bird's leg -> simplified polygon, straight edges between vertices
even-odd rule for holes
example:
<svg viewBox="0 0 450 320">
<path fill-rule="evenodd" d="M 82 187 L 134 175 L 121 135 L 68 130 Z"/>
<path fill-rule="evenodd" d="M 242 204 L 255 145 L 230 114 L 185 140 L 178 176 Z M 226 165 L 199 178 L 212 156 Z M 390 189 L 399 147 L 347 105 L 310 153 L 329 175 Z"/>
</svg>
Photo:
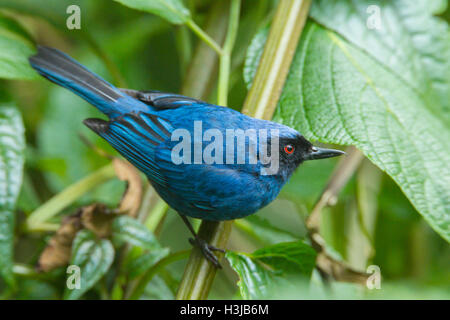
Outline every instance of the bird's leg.
<svg viewBox="0 0 450 320">
<path fill-rule="evenodd" d="M 209 244 L 204 240 L 198 237 L 187 217 L 181 214 L 179 214 L 182 219 L 194 237 L 195 238 L 189 238 L 189 243 L 190 241 L 191 245 L 199 247 L 206 259 L 210 261 L 214 266 L 218 268 L 222 268 L 221 264 L 219 263 L 218 259 L 213 252 L 217 251 L 225 253 L 225 249 L 218 248 Z"/>
</svg>

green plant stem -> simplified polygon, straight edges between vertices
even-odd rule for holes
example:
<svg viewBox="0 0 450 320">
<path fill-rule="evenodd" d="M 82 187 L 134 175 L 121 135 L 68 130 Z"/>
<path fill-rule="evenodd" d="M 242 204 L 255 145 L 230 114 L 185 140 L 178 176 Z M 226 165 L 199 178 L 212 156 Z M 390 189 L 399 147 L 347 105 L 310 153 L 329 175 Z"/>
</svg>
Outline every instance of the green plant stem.
<svg viewBox="0 0 450 320">
<path fill-rule="evenodd" d="M 208 45 L 215 51 L 216 51 L 218 55 L 222 55 L 223 51 L 221 47 L 217 44 L 217 42 L 213 39 L 204 31 L 191 19 L 190 19 L 186 22 L 186 26 L 187 26 L 203 41 Z"/>
<path fill-rule="evenodd" d="M 43 223 L 57 214 L 87 192 L 96 186 L 105 182 L 115 176 L 115 171 L 112 163 L 105 166 L 79 181 L 73 184 L 54 196 L 34 211 L 27 219 L 26 224 L 28 230 L 39 230 Z"/>
<path fill-rule="evenodd" d="M 166 202 L 160 198 L 157 198 L 157 200 L 149 215 L 144 224 L 148 229 L 154 233 L 156 230 L 159 224 L 165 215 L 168 209 L 168 206 Z"/>
<path fill-rule="evenodd" d="M 183 77 L 191 60 L 192 56 L 192 46 L 191 39 L 189 31 L 186 26 L 182 25 L 177 28 L 175 37 L 176 41 L 177 50 L 179 58 L 180 64 L 180 75 Z"/>
<path fill-rule="evenodd" d="M 302 31 L 307 18 L 311 0 L 281 0 L 277 8 L 257 71 L 249 93 L 244 104 L 243 113 L 251 115 L 257 118 L 267 119 L 271 119 L 274 112 L 283 87 L 294 54 L 296 49 L 299 37 Z"/>
<path fill-rule="evenodd" d="M 157 273 L 161 270 L 166 266 L 174 262 L 187 258 L 191 250 L 185 250 L 183 251 L 176 252 L 162 259 L 146 272 L 138 281 L 136 285 L 132 290 L 128 297 L 124 297 L 127 299 L 136 300 L 140 298 L 144 291 L 148 283 L 153 277 Z"/>
<path fill-rule="evenodd" d="M 220 64 L 218 86 L 218 104 L 223 106 L 227 105 L 228 92 L 229 88 L 230 73 L 231 63 L 231 54 L 236 38 L 238 29 L 240 12 L 241 2 L 240 0 L 232 0 L 231 3 L 229 19 L 228 30 L 227 34 L 223 48 L 223 53 L 220 58 Z"/>
<path fill-rule="evenodd" d="M 245 113 L 252 116 L 259 116 L 269 120 L 272 116 L 291 63 L 302 30 L 307 17 L 311 0 L 302 1 L 280 0 L 278 6 L 261 60 L 251 89 L 247 96 L 244 107 Z M 210 262 L 206 260 L 199 249 L 193 248 L 177 293 L 177 299 L 186 299 L 191 300 L 207 298 L 217 270 Z M 217 222 L 203 221 L 199 230 L 199 236 L 212 245 L 221 248 L 225 248 L 232 228 L 232 221 Z M 261 104 L 257 109 L 263 112 L 257 113 L 255 108 L 249 105 L 256 101 Z M 270 92 L 253 89 L 254 85 Z M 272 82 L 274 77 L 278 78 L 276 87 Z M 272 76 L 270 78 L 266 76 L 266 72 Z M 268 94 L 270 99 L 264 98 Z M 279 45 L 280 40 L 283 45 Z M 217 256 L 221 258 L 222 254 Z"/>
<path fill-rule="evenodd" d="M 199 41 L 194 51 L 194 56 L 191 61 L 184 79 L 181 91 L 182 94 L 204 100 L 206 101 L 216 82 L 218 58 L 218 56 L 215 51 L 210 48 L 207 44 L 202 41 Z M 227 1 L 218 1 L 213 3 L 206 19 L 205 28 L 206 32 L 214 38 L 217 43 L 223 43 L 226 35 L 229 14 L 228 9 Z"/>
</svg>

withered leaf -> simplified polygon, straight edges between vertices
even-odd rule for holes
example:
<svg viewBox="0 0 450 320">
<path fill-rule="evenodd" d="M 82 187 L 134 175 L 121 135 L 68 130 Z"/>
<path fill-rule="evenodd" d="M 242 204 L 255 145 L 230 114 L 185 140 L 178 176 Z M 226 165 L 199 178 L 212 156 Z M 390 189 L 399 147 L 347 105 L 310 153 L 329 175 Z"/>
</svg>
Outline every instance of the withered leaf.
<svg viewBox="0 0 450 320">
<path fill-rule="evenodd" d="M 76 213 L 65 218 L 60 227 L 50 241 L 40 256 L 37 269 L 46 272 L 65 265 L 69 262 L 72 244 L 77 232 L 84 228 L 90 230 L 101 238 L 110 236 L 112 220 L 119 214 L 126 214 L 132 217 L 136 216 L 142 200 L 142 183 L 140 175 L 136 168 L 128 162 L 114 157 L 113 164 L 117 177 L 127 183 L 127 188 L 124 194 L 117 210 L 110 210 L 104 204 L 96 203 L 80 208 Z"/>
<path fill-rule="evenodd" d="M 332 257 L 327 251 L 324 239 L 322 238 L 320 234 L 316 232 L 313 232 L 309 235 L 312 242 L 312 245 L 318 253 L 316 259 L 316 266 L 318 270 L 337 281 L 355 283 L 365 285 L 370 276 L 371 275 L 362 271 L 355 270 L 344 262 L 345 261 L 340 261 Z"/>
<path fill-rule="evenodd" d="M 72 243 L 78 231 L 82 229 L 89 229 L 99 237 L 103 238 L 110 234 L 112 221 L 117 215 L 103 204 L 97 203 L 80 208 L 75 214 L 66 217 L 59 228 L 51 239 L 39 258 L 37 270 L 47 272 L 56 268 L 67 265 L 70 259 Z"/>
<path fill-rule="evenodd" d="M 59 267 L 66 265 L 70 258 L 72 242 L 77 232 L 82 229 L 81 221 L 80 220 L 81 210 L 74 215 L 66 217 L 62 222 L 61 226 L 50 240 L 48 244 L 40 256 L 37 267 L 38 271 L 42 271 L 46 272 Z"/>
<path fill-rule="evenodd" d="M 119 211 L 132 217 L 136 217 L 139 208 L 141 203 L 143 190 L 142 189 L 142 181 L 139 173 L 137 169 L 132 165 L 128 162 L 118 158 L 114 158 L 113 163 L 117 177 L 121 180 L 126 181 L 127 185 L 127 188 L 123 196 L 119 206 Z"/>
<path fill-rule="evenodd" d="M 80 217 L 82 226 L 86 229 L 93 231 L 98 237 L 103 238 L 108 236 L 111 232 L 111 224 L 113 219 L 117 216 L 114 211 L 110 210 L 104 204 L 97 203 L 81 208 L 82 211 Z"/>
</svg>

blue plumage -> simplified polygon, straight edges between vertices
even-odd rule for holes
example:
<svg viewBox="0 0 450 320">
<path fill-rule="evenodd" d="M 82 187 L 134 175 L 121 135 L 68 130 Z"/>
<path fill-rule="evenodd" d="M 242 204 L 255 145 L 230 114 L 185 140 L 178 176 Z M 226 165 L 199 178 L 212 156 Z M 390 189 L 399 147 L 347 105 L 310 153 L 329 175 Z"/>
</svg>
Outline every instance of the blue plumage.
<svg viewBox="0 0 450 320">
<path fill-rule="evenodd" d="M 144 173 L 157 191 L 168 204 L 182 215 L 208 220 L 226 220 L 240 218 L 255 212 L 275 199 L 283 186 L 300 163 L 306 160 L 324 158 L 338 155 L 343 153 L 336 150 L 316 148 L 298 132 L 286 126 L 268 121 L 255 119 L 228 108 L 212 105 L 199 100 L 179 95 L 152 91 L 143 92 L 117 88 L 89 71 L 67 55 L 55 49 L 40 46 L 36 55 L 30 58 L 31 65 L 43 76 L 77 94 L 92 104 L 109 117 L 109 121 L 98 119 L 85 119 L 86 125 L 109 142 L 116 150 Z M 255 163 L 232 163 L 225 161 L 230 157 L 236 160 L 239 156 L 238 142 L 232 144 L 234 149 L 228 151 L 225 141 L 215 141 L 225 152 L 217 157 L 216 163 L 184 163 L 176 164 L 172 158 L 174 149 L 179 142 L 173 139 L 173 135 L 179 128 L 195 137 L 196 123 L 201 123 L 202 132 L 212 131 L 226 137 L 228 130 L 240 129 L 244 130 L 253 129 L 257 132 L 262 129 L 270 131 L 265 141 L 271 146 L 278 142 L 277 147 L 279 166 L 275 173 L 268 175 L 261 174 L 267 166 L 258 155 Z M 244 141 L 246 148 L 255 139 L 245 136 Z M 213 249 L 196 238 L 197 242 L 207 251 Z M 200 151 L 206 152 L 208 142 L 200 147 Z M 244 148 L 245 157 L 250 157 L 250 151 Z M 195 161 L 196 155 L 191 154 L 188 158 Z M 195 149 L 195 141 L 190 141 L 190 146 Z M 257 136 L 256 140 L 260 143 L 263 138 Z M 219 149 L 210 154 L 217 156 Z M 183 157 L 187 151 L 183 149 Z"/>
</svg>

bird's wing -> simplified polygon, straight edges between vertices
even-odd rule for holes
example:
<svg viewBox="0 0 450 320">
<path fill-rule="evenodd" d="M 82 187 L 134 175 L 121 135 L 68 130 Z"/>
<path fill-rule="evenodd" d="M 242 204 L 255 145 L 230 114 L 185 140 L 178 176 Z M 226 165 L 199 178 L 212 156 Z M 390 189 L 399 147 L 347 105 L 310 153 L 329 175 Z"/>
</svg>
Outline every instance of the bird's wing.
<svg viewBox="0 0 450 320">
<path fill-rule="evenodd" d="M 172 128 L 168 122 L 154 115 L 140 112 L 141 113 L 129 113 L 113 119 L 114 120 L 106 121 L 99 119 L 86 119 L 84 122 L 87 126 L 106 140 L 122 155 L 148 176 L 151 180 L 160 185 L 165 185 L 167 181 L 162 173 L 155 156 L 158 146 L 170 140 Z"/>
<path fill-rule="evenodd" d="M 181 95 L 156 91 L 141 91 L 129 89 L 119 89 L 124 93 L 148 105 L 160 110 L 169 109 L 174 109 L 178 108 L 182 106 L 191 105 L 206 105 L 207 103 L 203 101 L 189 97 Z"/>
<path fill-rule="evenodd" d="M 260 187 L 257 180 L 246 170 L 239 170 L 233 166 L 223 165 L 191 164 L 173 164 L 172 155 L 173 146 L 179 141 L 171 141 L 171 134 L 174 129 L 165 119 L 153 114 L 140 112 L 126 114 L 108 121 L 97 119 L 88 119 L 84 121 L 86 125 L 110 143 L 117 151 L 146 175 L 166 200 L 176 209 L 191 215 L 202 218 L 211 217 L 223 208 L 232 208 L 242 206 L 248 206 L 248 201 L 247 191 Z"/>
<path fill-rule="evenodd" d="M 171 157 L 172 147 L 176 142 L 172 142 L 170 137 L 173 129 L 167 121 L 155 115 L 140 112 L 126 114 L 108 121 L 97 119 L 86 119 L 84 122 L 87 126 L 106 140 L 123 156 L 147 176 L 151 182 L 158 185 L 160 190 L 183 199 L 184 204 L 201 210 L 205 212 L 214 210 L 214 207 L 204 193 L 198 193 L 198 174 L 191 168 L 187 169 L 183 164 L 179 165 L 175 165 L 172 161 Z M 195 164 L 194 168 L 198 169 Z"/>
</svg>

